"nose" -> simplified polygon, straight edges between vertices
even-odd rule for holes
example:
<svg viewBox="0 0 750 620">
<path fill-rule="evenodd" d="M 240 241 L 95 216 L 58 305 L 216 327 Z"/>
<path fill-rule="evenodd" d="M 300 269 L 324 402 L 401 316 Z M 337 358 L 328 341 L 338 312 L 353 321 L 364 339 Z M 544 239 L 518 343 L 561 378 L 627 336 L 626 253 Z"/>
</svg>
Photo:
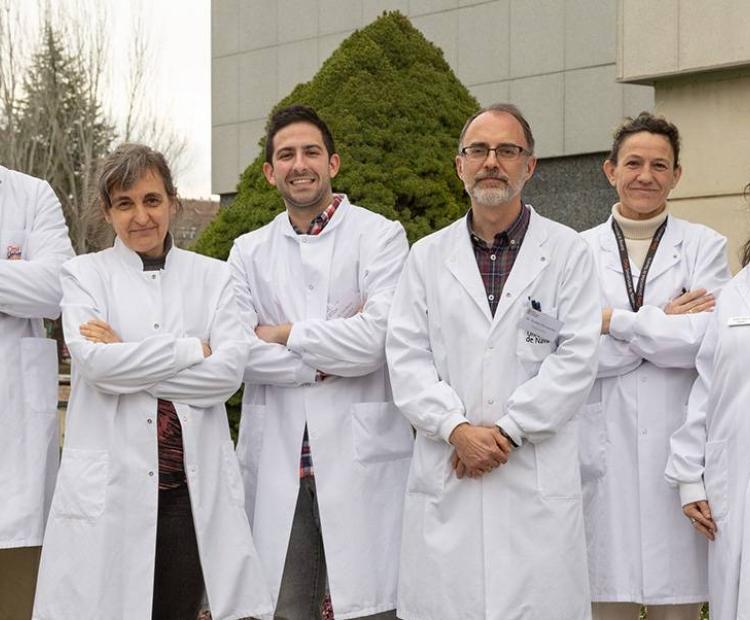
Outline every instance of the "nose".
<svg viewBox="0 0 750 620">
<path fill-rule="evenodd" d="M 498 158 L 496 149 L 491 149 L 488 153 L 483 163 L 484 168 L 492 169 L 496 169 L 500 167 L 500 162 Z"/>
<path fill-rule="evenodd" d="M 645 184 L 651 183 L 653 180 L 653 173 L 649 165 L 645 165 L 640 168 L 638 176 L 638 181 Z"/>
<path fill-rule="evenodd" d="M 144 226 L 148 224 L 149 220 L 149 214 L 144 204 L 138 203 L 135 208 L 134 220 L 136 224 Z"/>
<path fill-rule="evenodd" d="M 295 155 L 293 163 L 293 167 L 295 171 L 306 170 L 306 160 L 304 152 L 300 150 Z"/>
</svg>

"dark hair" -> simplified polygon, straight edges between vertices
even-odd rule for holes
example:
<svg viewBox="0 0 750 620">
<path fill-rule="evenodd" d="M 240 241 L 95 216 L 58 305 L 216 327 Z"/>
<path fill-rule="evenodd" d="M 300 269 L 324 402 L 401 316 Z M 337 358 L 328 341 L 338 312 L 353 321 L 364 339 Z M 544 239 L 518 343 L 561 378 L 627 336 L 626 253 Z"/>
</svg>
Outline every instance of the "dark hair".
<svg viewBox="0 0 750 620">
<path fill-rule="evenodd" d="M 182 208 L 172 176 L 171 172 L 165 158 L 161 153 L 141 144 L 125 143 L 119 146 L 102 161 L 99 167 L 97 183 L 97 189 L 100 203 L 103 209 L 107 212 L 112 206 L 110 195 L 116 189 L 129 189 L 145 174 L 150 171 L 157 173 L 161 178 L 168 197 L 175 201 L 178 211 Z"/>
<path fill-rule="evenodd" d="M 750 239 L 748 239 L 743 246 L 741 252 L 741 265 L 744 267 L 750 264 Z M 750 198 L 750 183 L 745 186 L 744 192 L 745 198 Z"/>
<path fill-rule="evenodd" d="M 294 123 L 303 122 L 311 124 L 319 129 L 322 135 L 323 141 L 328 153 L 329 158 L 336 152 L 333 138 L 330 130 L 326 123 L 321 119 L 313 108 L 303 105 L 293 105 L 277 110 L 270 118 L 266 127 L 265 158 L 266 163 L 272 163 L 272 159 L 274 150 L 273 140 L 275 136 L 280 130 L 289 125 Z"/>
<path fill-rule="evenodd" d="M 679 166 L 680 139 L 677 127 L 662 117 L 656 116 L 643 110 L 635 119 L 627 117 L 624 123 L 615 131 L 613 144 L 608 159 L 616 165 L 618 159 L 619 151 L 624 141 L 630 136 L 644 131 L 654 134 L 663 136 L 667 138 L 672 148 L 674 157 L 674 169 Z"/>
<path fill-rule="evenodd" d="M 496 103 L 481 109 L 469 118 L 464 125 L 459 137 L 458 148 L 459 154 L 463 146 L 463 140 L 466 132 L 471 123 L 479 116 L 487 112 L 506 113 L 514 117 L 522 127 L 528 150 L 533 154 L 535 145 L 535 141 L 529 124 L 517 106 L 507 103 Z"/>
</svg>

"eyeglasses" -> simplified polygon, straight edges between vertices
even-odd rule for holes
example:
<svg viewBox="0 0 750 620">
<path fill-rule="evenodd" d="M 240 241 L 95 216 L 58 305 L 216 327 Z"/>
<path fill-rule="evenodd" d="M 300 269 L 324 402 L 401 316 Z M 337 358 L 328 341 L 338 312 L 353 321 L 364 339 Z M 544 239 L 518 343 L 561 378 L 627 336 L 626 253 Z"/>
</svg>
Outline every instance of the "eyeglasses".
<svg viewBox="0 0 750 620">
<path fill-rule="evenodd" d="M 470 161 L 479 162 L 485 161 L 490 152 L 494 152 L 497 160 L 510 161 L 516 160 L 522 154 L 527 155 L 531 155 L 530 151 L 518 145 L 510 143 L 502 143 L 495 147 L 491 148 L 484 144 L 474 144 L 461 148 L 460 153 Z"/>
</svg>

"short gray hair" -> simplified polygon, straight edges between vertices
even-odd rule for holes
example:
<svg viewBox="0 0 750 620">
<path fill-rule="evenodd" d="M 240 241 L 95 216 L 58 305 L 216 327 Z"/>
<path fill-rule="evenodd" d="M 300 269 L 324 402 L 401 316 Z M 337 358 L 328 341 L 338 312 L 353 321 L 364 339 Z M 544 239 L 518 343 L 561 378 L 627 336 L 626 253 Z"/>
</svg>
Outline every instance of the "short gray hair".
<svg viewBox="0 0 750 620">
<path fill-rule="evenodd" d="M 463 146 L 463 140 L 470 124 L 479 116 L 487 112 L 506 113 L 514 117 L 522 127 L 528 150 L 533 154 L 535 145 L 534 137 L 528 122 L 517 106 L 509 103 L 495 103 L 483 108 L 478 111 L 467 120 L 459 136 L 458 148 L 459 154 Z"/>
<path fill-rule="evenodd" d="M 110 195 L 116 189 L 128 190 L 145 174 L 150 171 L 157 173 L 161 178 L 168 197 L 174 200 L 179 210 L 182 206 L 177 194 L 171 171 L 163 154 L 145 145 L 133 143 L 122 143 L 100 163 L 97 184 L 97 190 L 100 203 L 104 211 L 108 211 L 112 206 Z"/>
</svg>

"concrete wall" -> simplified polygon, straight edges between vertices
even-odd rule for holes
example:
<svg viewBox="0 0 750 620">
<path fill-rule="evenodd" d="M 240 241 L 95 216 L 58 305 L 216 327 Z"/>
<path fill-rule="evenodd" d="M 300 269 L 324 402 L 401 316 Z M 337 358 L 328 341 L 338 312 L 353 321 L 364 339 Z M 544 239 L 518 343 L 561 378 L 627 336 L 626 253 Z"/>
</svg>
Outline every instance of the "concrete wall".
<svg viewBox="0 0 750 620">
<path fill-rule="evenodd" d="M 482 104 L 508 100 L 519 105 L 529 118 L 537 138 L 538 154 L 546 159 L 608 151 L 612 131 L 624 115 L 653 108 L 653 89 L 648 86 L 619 84 L 616 79 L 618 0 L 276 0 L 212 0 L 213 192 L 221 194 L 233 193 L 241 170 L 258 154 L 257 143 L 272 105 L 288 94 L 297 83 L 309 80 L 340 42 L 356 29 L 368 24 L 385 10 L 399 9 L 432 41 L 443 49 L 447 62 Z"/>
<path fill-rule="evenodd" d="M 692 0 L 618 0 L 618 36 L 617 75 L 622 81 L 654 85 L 656 110 L 679 126 L 683 141 L 682 158 L 683 177 L 671 197 L 672 210 L 676 214 L 711 226 L 729 237 L 729 262 L 735 271 L 739 268 L 738 251 L 750 234 L 750 209 L 742 191 L 750 179 L 750 38 L 750 13 L 747 0 L 714 0 L 707 2 Z"/>
</svg>

